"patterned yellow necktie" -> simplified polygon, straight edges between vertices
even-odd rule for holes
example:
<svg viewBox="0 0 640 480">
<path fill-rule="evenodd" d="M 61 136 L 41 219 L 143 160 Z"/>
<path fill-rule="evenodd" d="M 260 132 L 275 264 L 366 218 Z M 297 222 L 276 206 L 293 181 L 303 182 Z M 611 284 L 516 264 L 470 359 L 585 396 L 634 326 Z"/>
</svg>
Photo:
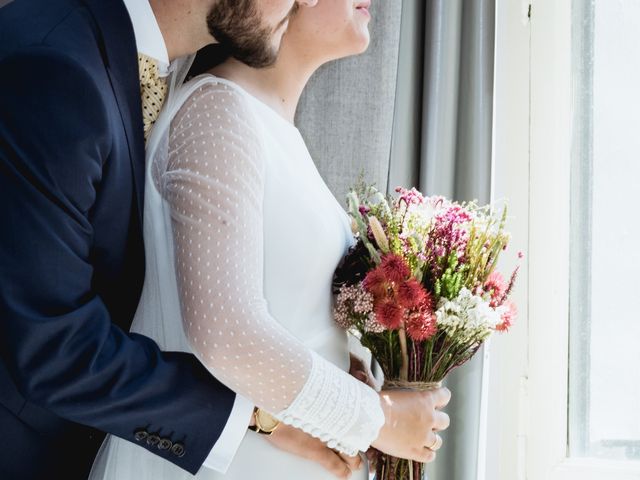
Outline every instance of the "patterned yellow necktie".
<svg viewBox="0 0 640 480">
<path fill-rule="evenodd" d="M 138 59 L 141 90 L 144 131 L 145 142 L 147 140 L 152 127 L 158 117 L 167 93 L 167 84 L 166 79 L 159 76 L 157 61 L 139 52 Z"/>
</svg>

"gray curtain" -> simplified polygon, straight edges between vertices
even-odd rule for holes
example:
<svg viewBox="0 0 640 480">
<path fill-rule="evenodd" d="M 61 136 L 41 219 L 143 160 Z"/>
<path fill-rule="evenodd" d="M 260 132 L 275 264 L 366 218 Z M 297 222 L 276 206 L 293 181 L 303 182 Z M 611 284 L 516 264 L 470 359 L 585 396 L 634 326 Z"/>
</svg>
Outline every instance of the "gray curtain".
<svg viewBox="0 0 640 480">
<path fill-rule="evenodd" d="M 392 190 L 398 185 L 419 187 L 426 195 L 438 194 L 459 200 L 490 201 L 491 171 L 495 0 L 380 0 L 373 2 L 372 45 L 366 55 L 328 65 L 314 77 L 302 100 L 297 121 L 321 173 L 338 199 L 342 201 L 347 189 L 362 171 L 382 189 Z M 480 425 L 483 366 L 483 351 L 474 360 L 451 375 L 446 383 L 454 394 L 448 410 L 453 424 L 444 435 L 445 443 L 435 463 L 428 468 L 429 480 L 478 480 L 478 446 L 481 438 Z"/>
<path fill-rule="evenodd" d="M 492 121 L 495 0 L 403 0 L 401 38 L 392 152 L 392 178 L 405 181 L 415 180 L 426 194 L 439 194 L 461 200 L 489 201 L 491 173 Z"/>
<path fill-rule="evenodd" d="M 495 0 L 426 0 L 403 0 L 402 30 L 406 40 L 402 43 L 396 102 L 410 102 L 402 97 L 411 96 L 418 114 L 410 109 L 396 109 L 394 144 L 392 151 L 394 169 L 398 178 L 415 177 L 416 164 L 420 190 L 429 195 L 439 194 L 458 200 L 477 200 L 484 204 L 490 202 L 491 186 L 492 120 L 495 23 Z M 484 352 L 480 351 L 470 363 L 451 374 L 446 383 L 454 395 L 447 410 L 452 420 L 452 426 L 443 436 L 445 443 L 435 463 L 429 466 L 427 473 L 430 480 L 475 480 L 480 478 L 478 451 L 481 439 L 480 420 L 483 408 L 482 401 Z M 414 161 L 407 165 L 404 159 L 413 157 Z"/>
</svg>

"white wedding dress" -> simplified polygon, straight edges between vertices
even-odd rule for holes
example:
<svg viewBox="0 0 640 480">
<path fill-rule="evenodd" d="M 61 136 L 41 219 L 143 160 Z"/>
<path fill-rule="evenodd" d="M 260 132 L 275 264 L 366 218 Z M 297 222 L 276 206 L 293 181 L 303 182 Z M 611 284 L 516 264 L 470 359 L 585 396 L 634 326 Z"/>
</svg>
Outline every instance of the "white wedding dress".
<svg viewBox="0 0 640 480">
<path fill-rule="evenodd" d="M 273 110 L 234 83 L 205 74 L 173 91 L 148 144 L 144 231 L 147 266 L 143 295 L 131 330 L 151 337 L 166 351 L 193 351 L 214 376 L 238 393 L 280 418 L 325 441 L 330 447 L 350 455 L 368 448 L 385 420 L 375 391 L 347 374 L 349 359 L 346 334 L 333 324 L 331 286 L 333 271 L 352 241 L 349 218 L 321 178 L 298 130 Z M 274 448 L 263 435 L 248 431 L 226 474 L 202 467 L 195 478 L 208 480 L 289 479 L 324 480 L 334 478 L 319 465 Z M 192 479 L 190 474 L 128 441 L 109 435 L 94 464 L 91 480 Z M 351 478 L 369 478 L 365 467 Z"/>
</svg>

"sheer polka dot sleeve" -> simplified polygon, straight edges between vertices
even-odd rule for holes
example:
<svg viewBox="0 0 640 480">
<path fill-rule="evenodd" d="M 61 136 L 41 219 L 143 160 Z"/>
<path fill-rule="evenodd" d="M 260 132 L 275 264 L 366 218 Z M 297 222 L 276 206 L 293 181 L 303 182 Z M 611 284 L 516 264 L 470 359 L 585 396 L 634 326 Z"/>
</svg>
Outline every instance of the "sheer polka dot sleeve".
<svg viewBox="0 0 640 480">
<path fill-rule="evenodd" d="M 184 328 L 193 350 L 210 372 L 232 389 L 283 420 L 323 440 L 332 447 L 349 454 L 366 449 L 376 437 L 384 419 L 378 396 L 374 391 L 307 348 L 276 321 L 269 313 L 263 290 L 263 222 L 262 207 L 264 191 L 265 165 L 258 126 L 243 94 L 228 85 L 212 82 L 198 89 L 185 103 L 173 121 L 167 166 L 157 179 L 158 186 L 171 211 L 178 284 Z"/>
</svg>

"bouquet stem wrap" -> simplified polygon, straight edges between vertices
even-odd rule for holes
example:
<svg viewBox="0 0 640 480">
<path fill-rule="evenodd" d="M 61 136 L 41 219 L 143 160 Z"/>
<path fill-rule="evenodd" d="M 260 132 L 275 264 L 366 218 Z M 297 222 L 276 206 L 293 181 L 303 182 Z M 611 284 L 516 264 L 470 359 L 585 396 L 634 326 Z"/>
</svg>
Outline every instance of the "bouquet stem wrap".
<svg viewBox="0 0 640 480">
<path fill-rule="evenodd" d="M 376 480 L 402 480 L 406 479 L 413 480 L 422 480 L 424 476 L 424 464 L 419 462 L 397 458 L 378 452 L 376 458 Z M 386 380 L 383 387 L 384 390 L 401 390 L 424 391 L 434 390 L 442 387 L 442 382 L 416 382 L 399 379 L 397 380 Z"/>
</svg>

